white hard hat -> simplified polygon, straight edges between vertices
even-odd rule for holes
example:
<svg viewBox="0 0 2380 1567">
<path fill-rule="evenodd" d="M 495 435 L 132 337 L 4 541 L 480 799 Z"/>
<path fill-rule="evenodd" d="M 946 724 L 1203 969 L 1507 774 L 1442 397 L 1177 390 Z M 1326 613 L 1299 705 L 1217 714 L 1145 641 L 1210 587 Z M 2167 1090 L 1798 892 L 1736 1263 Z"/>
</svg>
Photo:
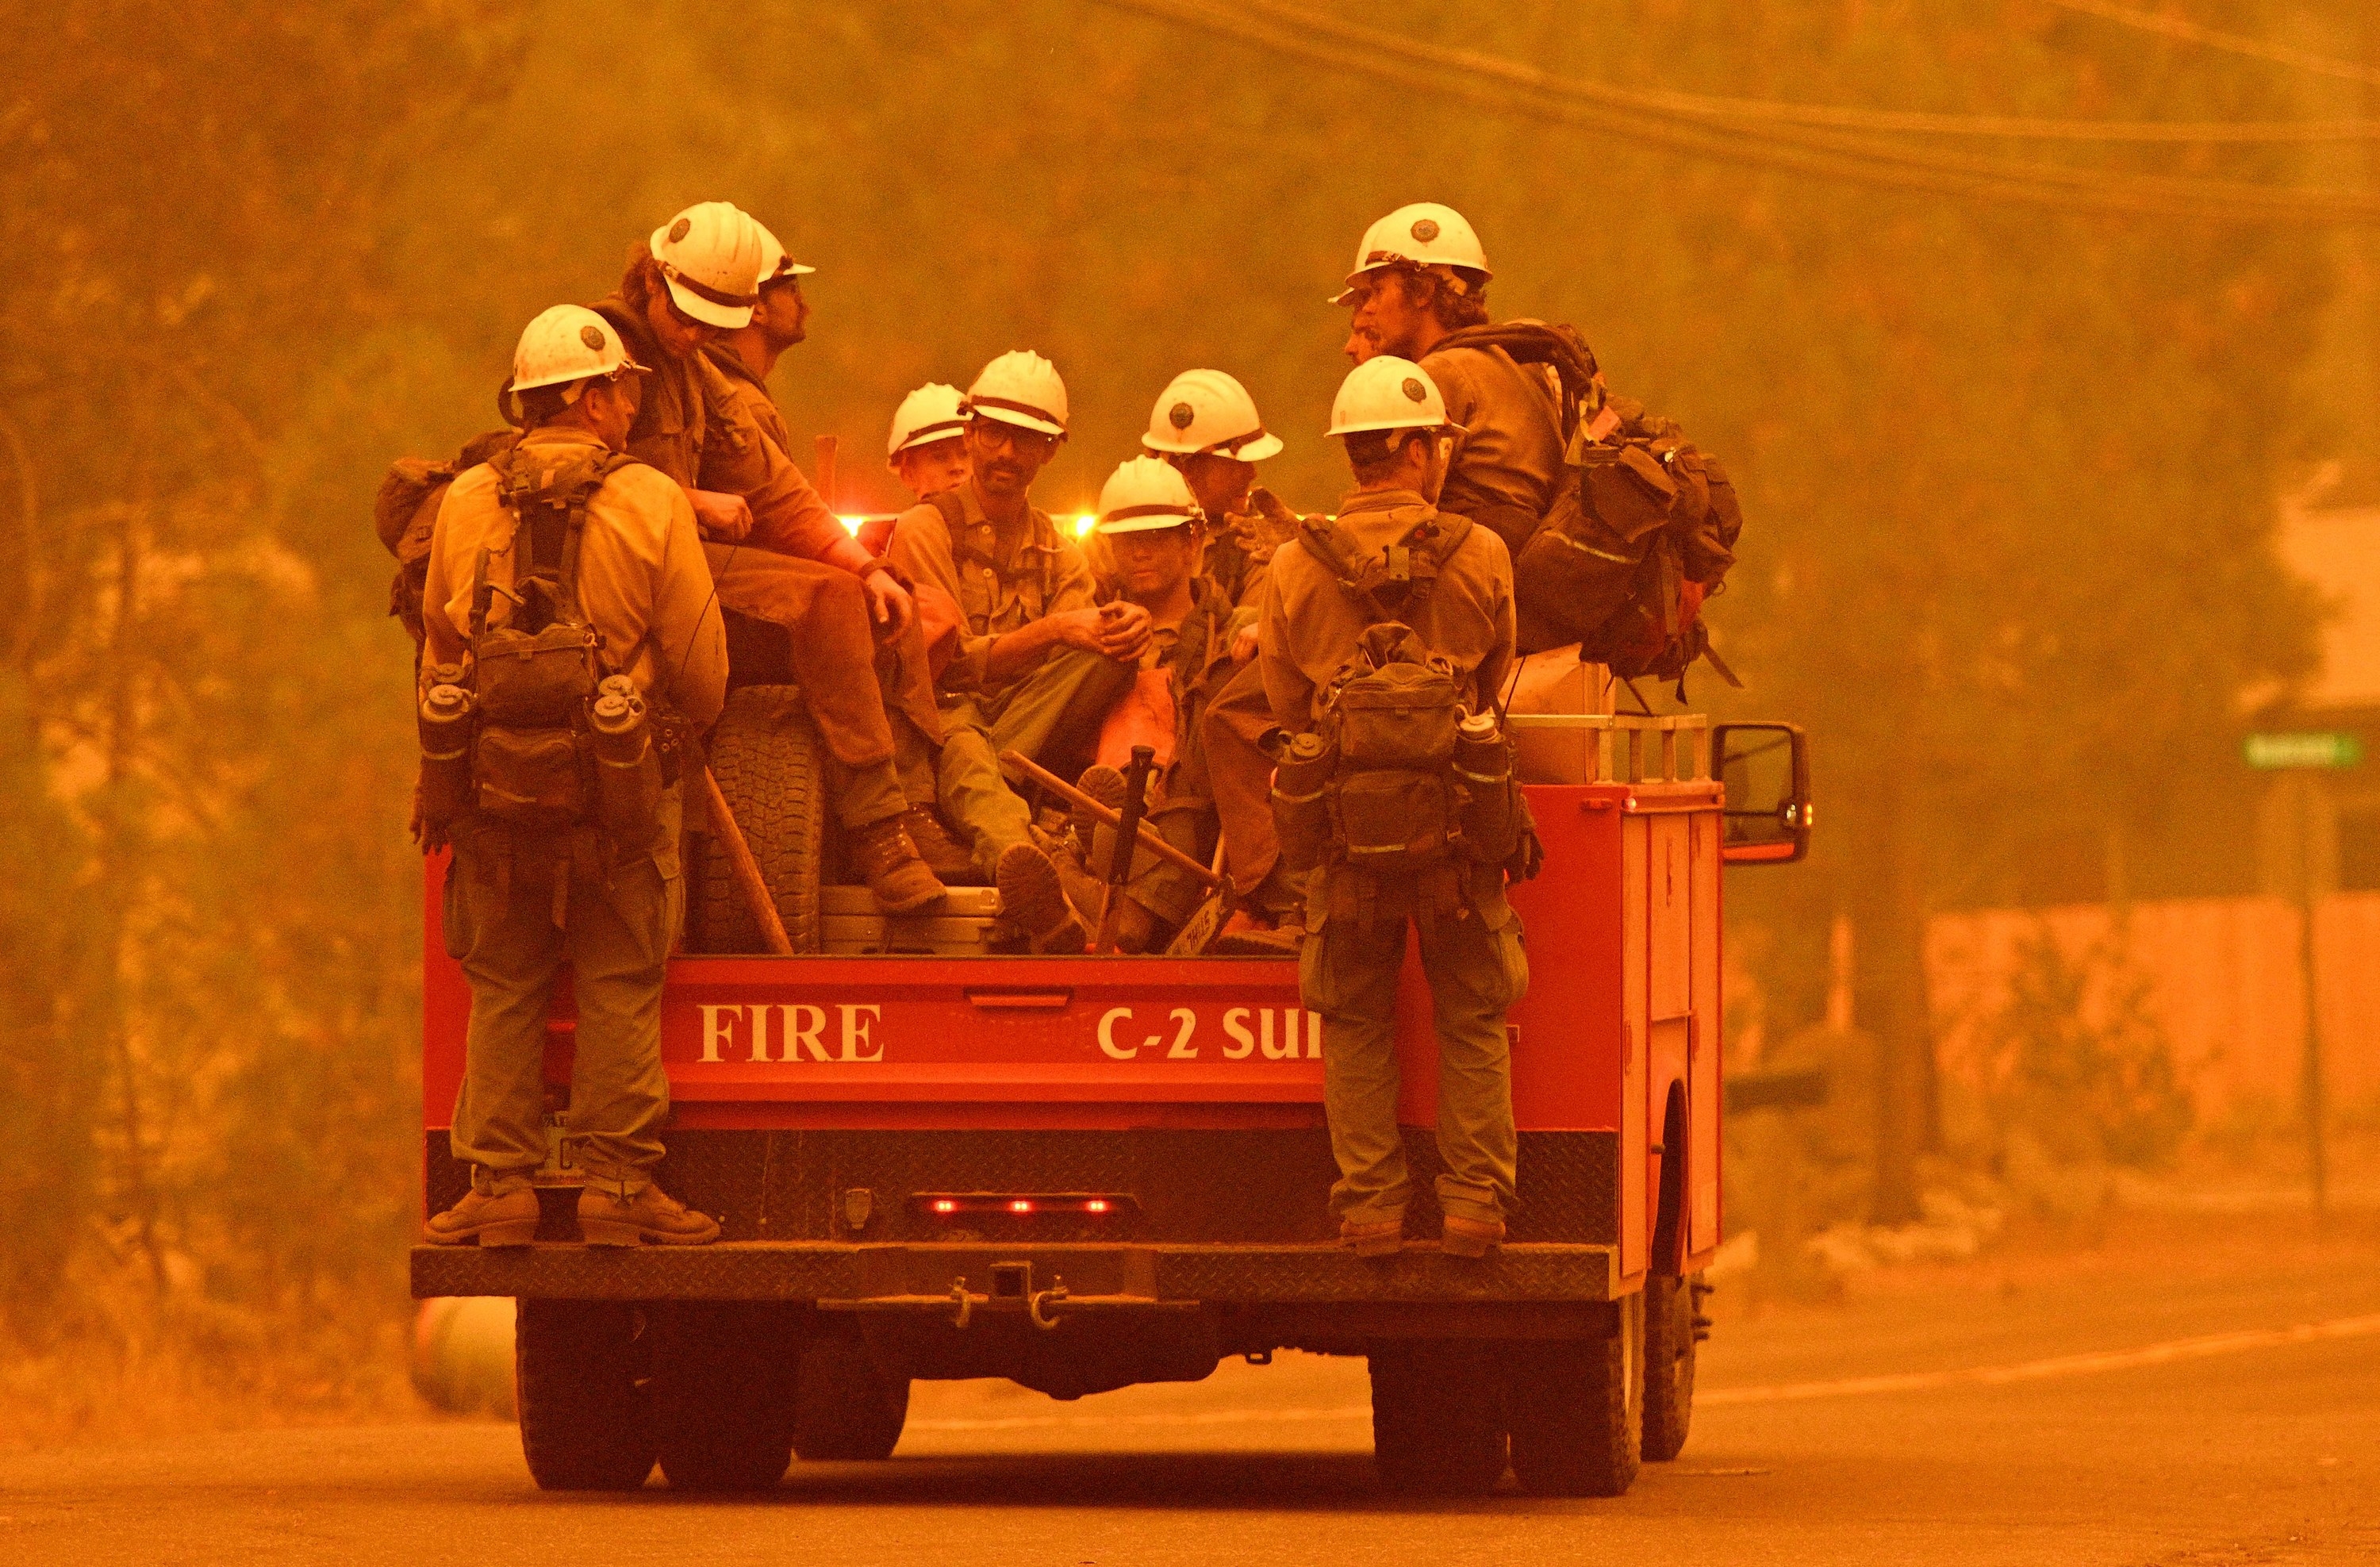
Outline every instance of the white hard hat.
<svg viewBox="0 0 2380 1567">
<path fill-rule="evenodd" d="M 760 242 L 760 264 L 756 287 L 763 287 L 771 283 L 815 273 L 815 268 L 794 261 L 772 232 L 756 219 L 751 221 Z"/>
<path fill-rule="evenodd" d="M 1137 456 L 1122 462 L 1102 486 L 1095 531 L 1110 535 L 1168 528 L 1191 523 L 1202 515 L 1184 476 L 1170 464 L 1156 456 Z"/>
<path fill-rule="evenodd" d="M 888 458 L 897 456 L 905 449 L 957 436 L 965 431 L 965 419 L 962 407 L 962 395 L 954 386 L 942 383 L 929 383 L 906 395 L 892 419 L 888 443 Z"/>
<path fill-rule="evenodd" d="M 1469 222 L 1452 209 L 1440 203 L 1420 202 L 1402 207 L 1374 223 L 1363 236 L 1348 282 L 1350 291 L 1360 277 L 1374 270 L 1402 264 L 1416 266 L 1445 265 L 1478 273 L 1483 283 L 1492 276 L 1479 241 Z M 1330 301 L 1336 304 L 1348 298 L 1344 290 Z"/>
<path fill-rule="evenodd" d="M 1345 378 L 1333 401 L 1329 435 L 1338 437 L 1374 431 L 1441 429 L 1459 431 L 1464 428 L 1449 420 L 1441 393 L 1421 366 L 1398 357 L 1382 355 L 1358 365 Z"/>
<path fill-rule="evenodd" d="M 594 310 L 577 305 L 554 305 L 538 315 L 525 329 L 516 346 L 511 389 L 516 392 L 648 369 L 633 360 L 618 333 Z"/>
<path fill-rule="evenodd" d="M 649 249 L 662 273 L 677 308 L 696 321 L 734 331 L 748 324 L 762 273 L 761 231 L 750 217 L 729 202 L 710 201 L 690 206 L 651 235 Z"/>
<path fill-rule="evenodd" d="M 1277 455 L 1283 447 L 1280 439 L 1265 431 L 1251 396 L 1235 378 L 1218 370 L 1192 370 L 1176 376 L 1156 400 L 1143 445 L 1152 452 L 1182 454 L 1216 454 L 1252 463 Z"/>
<path fill-rule="evenodd" d="M 1035 352 L 1014 349 L 990 361 L 968 390 L 964 405 L 965 411 L 1047 434 L 1065 434 L 1069 406 L 1064 383 L 1053 365 Z"/>
</svg>

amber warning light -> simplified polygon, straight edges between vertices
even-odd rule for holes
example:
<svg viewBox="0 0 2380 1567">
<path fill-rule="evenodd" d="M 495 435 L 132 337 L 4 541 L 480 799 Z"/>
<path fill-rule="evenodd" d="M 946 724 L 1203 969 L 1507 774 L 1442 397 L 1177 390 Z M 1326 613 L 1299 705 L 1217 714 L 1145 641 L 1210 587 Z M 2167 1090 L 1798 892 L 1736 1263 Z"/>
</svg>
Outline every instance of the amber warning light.
<svg viewBox="0 0 2380 1567">
<path fill-rule="evenodd" d="M 1135 1206 L 1130 1196 L 1108 1194 L 1032 1194 L 971 1193 L 967 1194 L 919 1194 L 912 1199 L 916 1206 L 938 1219 L 949 1219 L 963 1215 L 997 1215 L 1015 1217 L 1052 1214 L 1108 1215 L 1121 1213 Z"/>
</svg>

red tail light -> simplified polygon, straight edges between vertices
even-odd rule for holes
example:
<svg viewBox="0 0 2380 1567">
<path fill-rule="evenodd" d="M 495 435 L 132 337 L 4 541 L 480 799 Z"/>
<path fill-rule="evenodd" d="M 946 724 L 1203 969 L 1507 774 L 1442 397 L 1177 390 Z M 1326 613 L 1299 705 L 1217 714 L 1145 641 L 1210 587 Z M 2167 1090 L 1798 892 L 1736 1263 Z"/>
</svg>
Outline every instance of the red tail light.
<svg viewBox="0 0 2380 1567">
<path fill-rule="evenodd" d="M 1037 1194 L 989 1193 L 914 1194 L 910 1202 L 920 1211 L 937 1220 L 953 1220 L 961 1216 L 1011 1218 L 1076 1215 L 1107 1218 L 1122 1215 L 1137 1206 L 1130 1195 L 1068 1193 Z"/>
</svg>

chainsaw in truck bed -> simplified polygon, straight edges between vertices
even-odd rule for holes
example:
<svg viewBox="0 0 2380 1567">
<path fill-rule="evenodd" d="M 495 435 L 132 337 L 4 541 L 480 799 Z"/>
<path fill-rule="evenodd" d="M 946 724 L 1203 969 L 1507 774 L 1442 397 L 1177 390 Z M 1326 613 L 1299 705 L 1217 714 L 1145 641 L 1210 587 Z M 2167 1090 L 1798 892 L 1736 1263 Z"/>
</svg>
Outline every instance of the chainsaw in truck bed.
<svg viewBox="0 0 2380 1567">
<path fill-rule="evenodd" d="M 1810 827 L 1803 740 L 1791 726 L 1582 713 L 1513 714 L 1524 770 L 1531 804 L 1547 850 L 1544 875 L 1512 891 L 1531 950 L 1532 985 L 1510 1016 L 1519 1195 L 1504 1245 L 1472 1261 L 1417 1240 L 1389 1258 L 1360 1258 L 1336 1242 L 1318 1019 L 1301 1006 L 1295 962 L 1277 958 L 1003 955 L 990 890 L 960 889 L 930 916 L 884 917 L 861 888 L 837 885 L 817 738 L 784 692 L 747 686 L 732 695 L 711 757 L 797 955 L 766 956 L 715 848 L 689 856 L 689 953 L 671 959 L 661 1023 L 673 1108 L 661 1183 L 723 1227 L 708 1247 L 592 1248 L 577 1243 L 573 1170 L 559 1135 L 575 1026 L 561 986 L 545 1056 L 555 1150 L 539 1179 L 545 1216 L 532 1246 L 416 1248 L 414 1294 L 516 1296 L 518 1412 L 530 1470 L 549 1488 L 635 1488 L 659 1462 L 673 1487 L 722 1489 L 773 1486 L 791 1459 L 882 1459 L 899 1440 L 912 1379 L 1003 1377 L 1064 1400 L 1138 1382 L 1203 1379 L 1227 1354 L 1263 1362 L 1281 1348 L 1369 1357 L 1378 1469 L 1400 1489 L 1485 1490 L 1510 1467 L 1535 1492 L 1615 1495 L 1686 1439 L 1705 1266 L 1720 1241 L 1720 869 L 1727 861 L 1799 859 Z M 424 1207 L 438 1211 L 468 1188 L 445 1132 L 463 1067 L 468 991 L 438 931 L 443 858 L 431 861 L 425 900 Z M 1397 1017 L 1416 1235 L 1435 1236 L 1435 1051 L 1427 987 L 1409 954 Z"/>
</svg>

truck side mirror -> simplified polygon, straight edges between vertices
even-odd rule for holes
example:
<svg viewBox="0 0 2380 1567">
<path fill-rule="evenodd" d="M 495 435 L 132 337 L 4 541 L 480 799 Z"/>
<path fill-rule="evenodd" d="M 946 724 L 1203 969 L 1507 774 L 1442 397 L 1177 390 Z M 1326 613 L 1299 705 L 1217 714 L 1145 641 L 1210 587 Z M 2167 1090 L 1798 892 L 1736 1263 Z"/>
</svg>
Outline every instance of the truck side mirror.
<svg viewBox="0 0 2380 1567">
<path fill-rule="evenodd" d="M 1798 726 L 1785 723 L 1739 723 L 1716 726 L 1712 738 L 1713 773 L 1723 784 L 1721 856 L 1726 863 L 1788 863 L 1803 859 L 1807 851 L 1812 818 L 1805 735 Z"/>
</svg>

